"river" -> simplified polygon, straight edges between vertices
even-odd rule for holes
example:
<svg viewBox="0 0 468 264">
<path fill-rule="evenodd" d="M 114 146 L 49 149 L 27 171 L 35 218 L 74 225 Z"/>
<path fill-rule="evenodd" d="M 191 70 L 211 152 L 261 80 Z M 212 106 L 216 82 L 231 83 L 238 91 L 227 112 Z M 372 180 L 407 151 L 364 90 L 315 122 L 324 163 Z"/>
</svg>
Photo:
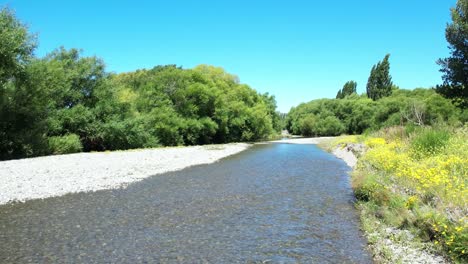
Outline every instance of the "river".
<svg viewBox="0 0 468 264">
<path fill-rule="evenodd" d="M 312 145 L 278 144 L 259 144 L 245 151 L 212 164 L 196 166 L 179 171 L 154 176 L 130 185 L 126 188 L 68 195 L 0 206 L 0 263 L 251 263 L 371 263 L 371 257 L 365 248 L 366 242 L 359 229 L 359 219 L 353 204 L 353 197 L 347 173 L 349 169 L 344 162 Z"/>
</svg>

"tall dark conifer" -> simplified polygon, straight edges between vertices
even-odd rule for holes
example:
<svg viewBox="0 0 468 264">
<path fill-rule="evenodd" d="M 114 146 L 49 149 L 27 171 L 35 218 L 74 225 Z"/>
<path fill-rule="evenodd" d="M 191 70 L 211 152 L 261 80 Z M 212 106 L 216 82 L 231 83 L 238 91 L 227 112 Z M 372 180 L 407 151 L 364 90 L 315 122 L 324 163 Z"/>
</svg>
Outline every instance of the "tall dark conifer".
<svg viewBox="0 0 468 264">
<path fill-rule="evenodd" d="M 389 60 L 390 54 L 387 54 L 382 61 L 378 63 L 372 67 L 366 88 L 367 88 L 367 96 L 373 100 L 377 100 L 383 97 L 389 96 L 392 92 L 392 85 L 393 87 L 392 79 L 390 73 L 390 65 Z"/>
<path fill-rule="evenodd" d="M 344 97 L 354 94 L 352 93 L 356 93 L 357 83 L 354 81 L 350 81 L 346 82 L 342 89 L 339 90 L 336 96 L 336 99 L 341 99 L 346 98 Z"/>
</svg>

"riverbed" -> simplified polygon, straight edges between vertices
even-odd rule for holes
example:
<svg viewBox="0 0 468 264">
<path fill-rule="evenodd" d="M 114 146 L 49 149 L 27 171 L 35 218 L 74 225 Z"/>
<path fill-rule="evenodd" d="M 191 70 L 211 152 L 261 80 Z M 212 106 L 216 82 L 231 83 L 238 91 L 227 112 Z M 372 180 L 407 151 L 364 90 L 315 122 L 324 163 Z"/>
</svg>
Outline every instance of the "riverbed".
<svg viewBox="0 0 468 264">
<path fill-rule="evenodd" d="M 0 205 L 15 201 L 23 202 L 29 200 L 59 196 L 69 193 L 88 192 L 106 189 L 125 188 L 128 184 L 139 181 L 153 175 L 183 169 L 190 166 L 213 163 L 220 159 L 241 152 L 252 145 L 244 143 L 180 147 L 173 147 L 106 152 L 68 154 L 4 161 L 0 161 Z"/>
<path fill-rule="evenodd" d="M 130 185 L 126 188 L 74 194 L 0 206 L 0 263 L 57 263 L 79 262 L 84 263 L 305 263 L 371 263 L 371 258 L 365 249 L 366 243 L 359 229 L 359 219 L 352 203 L 353 197 L 347 173 L 349 167 L 341 160 L 312 145 L 275 144 L 256 145 L 245 151 L 223 159 L 216 163 L 191 167 L 178 171 L 156 175 Z"/>
</svg>

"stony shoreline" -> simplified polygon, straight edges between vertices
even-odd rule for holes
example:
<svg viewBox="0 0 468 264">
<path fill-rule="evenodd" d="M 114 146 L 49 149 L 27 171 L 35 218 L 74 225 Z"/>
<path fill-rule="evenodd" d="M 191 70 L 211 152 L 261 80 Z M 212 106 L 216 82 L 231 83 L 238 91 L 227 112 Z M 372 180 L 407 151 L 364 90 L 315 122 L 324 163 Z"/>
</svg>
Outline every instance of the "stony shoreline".
<svg viewBox="0 0 468 264">
<path fill-rule="evenodd" d="M 151 176 L 167 172 L 180 170 L 190 166 L 213 163 L 223 158 L 240 152 L 249 148 L 253 144 L 239 143 L 229 144 L 182 147 L 174 147 L 123 151 L 69 154 L 5 161 L 0 161 L 0 173 L 1 177 L 0 190 L 0 205 L 12 202 L 23 202 L 29 200 L 59 196 L 71 193 L 95 191 L 109 189 L 121 188 L 133 182 L 139 181 Z M 319 144 L 333 137 L 322 137 L 320 138 L 299 138 L 270 141 L 274 143 L 303 144 Z M 351 167 L 355 166 L 356 159 L 351 151 L 337 150 L 333 154 L 342 159 Z"/>
<path fill-rule="evenodd" d="M 240 152 L 250 147 L 250 144 L 242 143 L 213 145 L 186 147 L 177 147 L 94 153 L 82 153 L 41 157 L 0 162 L 0 205 L 15 201 L 22 202 L 28 200 L 64 195 L 68 193 L 85 192 L 118 188 L 154 175 L 172 171 L 180 170 L 189 166 L 212 163 L 226 157 Z"/>
</svg>

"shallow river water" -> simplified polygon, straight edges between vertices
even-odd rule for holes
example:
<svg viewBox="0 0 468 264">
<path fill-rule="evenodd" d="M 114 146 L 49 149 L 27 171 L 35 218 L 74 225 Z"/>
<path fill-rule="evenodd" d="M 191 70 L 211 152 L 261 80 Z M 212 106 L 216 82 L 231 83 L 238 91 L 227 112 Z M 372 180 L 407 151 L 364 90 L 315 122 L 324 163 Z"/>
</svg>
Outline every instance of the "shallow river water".
<svg viewBox="0 0 468 264">
<path fill-rule="evenodd" d="M 99 191 L 92 193 L 71 194 L 59 197 L 0 206 L 0 263 L 246 263 L 371 263 L 369 253 L 364 249 L 366 242 L 359 230 L 358 216 L 352 204 L 353 197 L 347 174 L 348 167 L 342 161 L 312 145 L 267 144 L 255 146 L 241 153 L 224 159 L 217 163 L 192 167 L 180 171 L 154 176 L 130 185 L 125 189 Z"/>
</svg>

